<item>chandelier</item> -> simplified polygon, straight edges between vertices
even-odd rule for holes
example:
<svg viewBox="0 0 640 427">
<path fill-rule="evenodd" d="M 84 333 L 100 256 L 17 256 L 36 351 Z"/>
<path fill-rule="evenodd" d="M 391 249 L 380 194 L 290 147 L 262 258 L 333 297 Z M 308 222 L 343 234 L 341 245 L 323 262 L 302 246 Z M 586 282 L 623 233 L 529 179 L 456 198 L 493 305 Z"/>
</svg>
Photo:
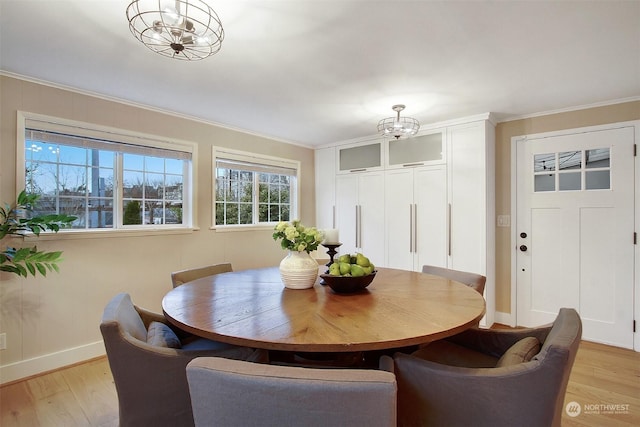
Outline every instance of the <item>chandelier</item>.
<svg viewBox="0 0 640 427">
<path fill-rule="evenodd" d="M 392 109 L 397 113 L 397 117 L 388 117 L 381 120 L 378 124 L 378 132 L 385 136 L 392 136 L 397 139 L 402 138 L 406 138 L 415 135 L 418 131 L 420 127 L 418 120 L 410 117 L 400 117 L 400 112 L 405 109 L 405 105 L 400 104 L 392 106 Z"/>
<path fill-rule="evenodd" d="M 151 50 L 164 56 L 182 60 L 200 60 L 219 52 L 224 36 L 224 32 L 220 19 L 213 9 L 201 0 L 133 0 L 127 8 L 126 13 L 130 29 L 134 36 Z"/>
</svg>

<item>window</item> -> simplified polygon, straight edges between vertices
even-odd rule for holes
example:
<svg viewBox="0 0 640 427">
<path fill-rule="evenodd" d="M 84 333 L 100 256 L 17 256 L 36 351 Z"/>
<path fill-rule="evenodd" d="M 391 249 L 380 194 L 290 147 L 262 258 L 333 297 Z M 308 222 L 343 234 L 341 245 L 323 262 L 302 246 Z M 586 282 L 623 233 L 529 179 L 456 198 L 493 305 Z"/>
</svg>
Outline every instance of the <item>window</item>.
<svg viewBox="0 0 640 427">
<path fill-rule="evenodd" d="M 190 208 L 190 186 L 191 168 L 194 145 L 160 141 L 120 131 L 23 113 L 23 127 L 18 126 L 24 137 L 23 150 L 17 150 L 24 155 L 24 186 L 27 192 L 41 196 L 34 210 L 37 214 L 61 213 L 78 216 L 71 228 L 83 230 L 102 229 L 169 227 L 191 227 Z"/>
<path fill-rule="evenodd" d="M 534 192 L 558 191 L 585 191 L 610 189 L 610 176 L 611 168 L 609 147 L 585 150 L 538 154 L 534 155 Z"/>
<path fill-rule="evenodd" d="M 251 225 L 271 224 L 280 221 L 289 221 L 297 216 L 297 185 L 299 162 L 227 150 L 214 150 L 215 178 L 215 197 L 214 210 L 215 226 L 240 225 L 244 226 Z"/>
</svg>

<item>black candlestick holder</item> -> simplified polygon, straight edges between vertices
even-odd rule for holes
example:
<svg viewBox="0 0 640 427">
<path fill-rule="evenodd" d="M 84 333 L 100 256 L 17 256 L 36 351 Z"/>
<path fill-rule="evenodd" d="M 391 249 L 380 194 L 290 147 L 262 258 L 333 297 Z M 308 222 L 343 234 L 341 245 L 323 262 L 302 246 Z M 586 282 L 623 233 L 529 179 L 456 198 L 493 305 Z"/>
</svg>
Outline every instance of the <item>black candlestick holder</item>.
<svg viewBox="0 0 640 427">
<path fill-rule="evenodd" d="M 338 252 L 335 250 L 343 244 L 339 243 L 334 244 L 326 243 L 322 243 L 320 244 L 328 249 L 326 253 L 330 256 L 330 260 L 326 265 L 327 269 L 326 273 L 328 273 L 328 270 L 330 266 L 334 263 L 334 257 Z M 323 279 L 320 279 L 320 284 L 324 285 L 325 283 Z"/>
</svg>

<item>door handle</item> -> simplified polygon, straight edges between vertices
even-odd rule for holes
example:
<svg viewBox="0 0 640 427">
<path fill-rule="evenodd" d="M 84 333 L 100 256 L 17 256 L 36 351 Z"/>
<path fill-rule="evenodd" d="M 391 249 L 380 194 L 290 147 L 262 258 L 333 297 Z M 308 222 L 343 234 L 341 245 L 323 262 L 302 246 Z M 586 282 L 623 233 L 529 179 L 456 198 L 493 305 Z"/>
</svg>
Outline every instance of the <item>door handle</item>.
<svg viewBox="0 0 640 427">
<path fill-rule="evenodd" d="M 526 245 L 522 245 L 519 247 L 520 251 L 525 252 L 528 250 L 527 246 Z"/>
</svg>

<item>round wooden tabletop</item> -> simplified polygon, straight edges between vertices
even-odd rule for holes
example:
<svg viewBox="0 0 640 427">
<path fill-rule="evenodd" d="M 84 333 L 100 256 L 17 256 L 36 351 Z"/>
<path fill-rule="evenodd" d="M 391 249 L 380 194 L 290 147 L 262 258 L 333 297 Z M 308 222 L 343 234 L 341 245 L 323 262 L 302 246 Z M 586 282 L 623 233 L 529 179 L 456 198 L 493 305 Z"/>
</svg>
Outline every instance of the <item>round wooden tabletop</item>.
<svg viewBox="0 0 640 427">
<path fill-rule="evenodd" d="M 415 345 L 446 337 L 462 331 L 478 323 L 485 313 L 485 301 L 479 293 L 463 284 L 440 277 L 417 272 L 379 268 L 374 280 L 365 291 L 353 294 L 336 294 L 331 289 L 316 282 L 312 289 L 294 290 L 284 288 L 277 267 L 224 273 L 199 279 L 177 287 L 169 292 L 162 300 L 163 311 L 169 322 L 196 335 L 218 341 L 244 346 L 274 350 L 321 352 L 341 352 L 378 350 Z"/>
</svg>

